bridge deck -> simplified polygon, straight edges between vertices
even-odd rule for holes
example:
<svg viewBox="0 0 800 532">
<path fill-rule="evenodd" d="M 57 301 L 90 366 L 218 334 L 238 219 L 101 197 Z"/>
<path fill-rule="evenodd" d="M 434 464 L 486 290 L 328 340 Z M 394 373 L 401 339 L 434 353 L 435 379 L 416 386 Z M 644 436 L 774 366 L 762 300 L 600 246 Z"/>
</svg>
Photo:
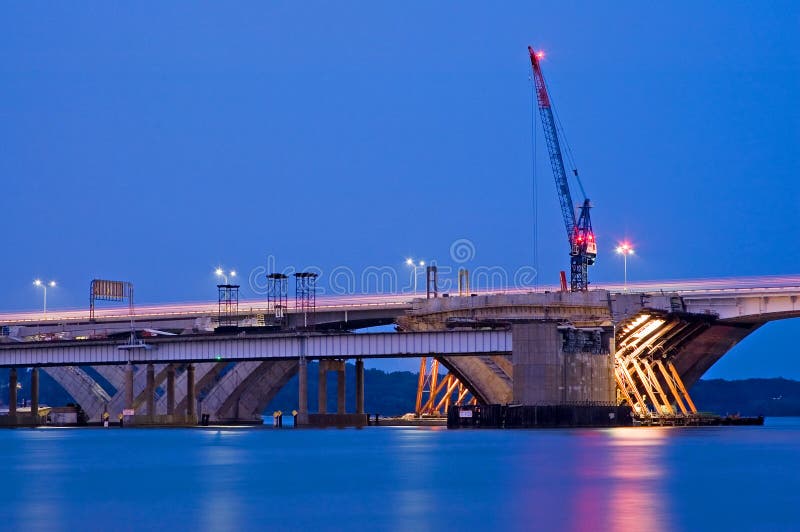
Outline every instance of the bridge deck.
<svg viewBox="0 0 800 532">
<path fill-rule="evenodd" d="M 479 355 L 511 353 L 511 331 L 440 331 L 436 332 L 348 334 L 243 335 L 174 336 L 147 340 L 146 347 L 126 348 L 123 341 L 104 341 L 37 342 L 0 345 L 0 367 L 53 365 L 116 364 L 152 362 L 200 362 L 292 359 L 303 356 L 314 359 L 333 358 L 364 358 Z"/>
</svg>

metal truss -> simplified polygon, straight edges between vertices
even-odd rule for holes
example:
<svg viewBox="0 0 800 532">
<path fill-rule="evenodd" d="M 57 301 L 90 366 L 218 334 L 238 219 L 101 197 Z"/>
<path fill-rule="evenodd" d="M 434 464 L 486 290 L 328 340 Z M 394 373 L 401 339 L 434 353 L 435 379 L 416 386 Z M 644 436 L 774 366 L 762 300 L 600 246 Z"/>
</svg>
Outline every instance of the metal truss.
<svg viewBox="0 0 800 532">
<path fill-rule="evenodd" d="M 672 361 L 679 349 L 709 326 L 709 321 L 702 319 L 693 319 L 683 314 L 672 314 L 649 311 L 643 311 L 621 325 L 617 330 L 615 358 L 615 379 L 617 384 L 619 400 L 630 405 L 639 418 L 656 421 L 697 416 L 697 410 Z"/>
<path fill-rule="evenodd" d="M 454 375 L 450 373 L 440 376 L 439 372 L 440 364 L 437 358 L 422 357 L 421 360 L 415 410 L 416 416 L 440 416 L 445 415 L 451 405 L 477 404 L 477 400 L 473 397 L 465 385 L 458 380 Z"/>
</svg>

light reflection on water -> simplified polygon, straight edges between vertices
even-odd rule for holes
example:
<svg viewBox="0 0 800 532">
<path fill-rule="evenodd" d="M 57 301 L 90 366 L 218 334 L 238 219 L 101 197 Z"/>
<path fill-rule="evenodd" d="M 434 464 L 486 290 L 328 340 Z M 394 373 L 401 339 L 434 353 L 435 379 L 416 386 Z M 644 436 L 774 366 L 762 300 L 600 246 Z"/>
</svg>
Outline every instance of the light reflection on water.
<svg viewBox="0 0 800 532">
<path fill-rule="evenodd" d="M 646 428 L 579 430 L 445 430 L 375 427 L 359 430 L 162 429 L 0 430 L 2 529 L 120 530 L 150 528 L 182 530 L 325 529 L 415 530 L 488 529 L 519 530 L 542 529 L 652 531 L 707 527 L 759 528 L 766 521 L 768 529 L 790 529 L 800 520 L 795 495 L 800 484 L 800 419 L 769 421 L 767 427 L 673 428 Z M 719 512 L 746 505 L 759 511 Z"/>
</svg>

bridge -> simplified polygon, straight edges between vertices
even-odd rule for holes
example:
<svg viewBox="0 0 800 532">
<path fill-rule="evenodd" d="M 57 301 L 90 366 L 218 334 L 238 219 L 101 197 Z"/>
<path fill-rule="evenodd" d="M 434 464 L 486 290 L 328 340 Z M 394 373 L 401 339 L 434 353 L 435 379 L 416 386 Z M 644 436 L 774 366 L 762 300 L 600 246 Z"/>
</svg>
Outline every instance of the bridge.
<svg viewBox="0 0 800 532">
<path fill-rule="evenodd" d="M 302 415 L 307 414 L 306 361 L 321 360 L 320 371 L 336 371 L 340 376 L 341 413 L 343 414 L 344 360 L 357 360 L 357 413 L 363 413 L 363 359 L 379 357 L 435 357 L 482 403 L 601 400 L 628 402 L 640 416 L 687 415 L 695 408 L 686 390 L 737 343 L 766 322 L 800 316 L 800 276 L 646 283 L 629 285 L 626 293 L 616 286 L 601 287 L 585 293 L 567 293 L 550 289 L 480 292 L 427 299 L 406 294 L 319 298 L 315 313 L 315 331 L 302 330 L 302 312 L 289 308 L 282 327 L 265 328 L 271 309 L 262 302 L 241 302 L 237 317 L 240 326 L 233 332 L 214 332 L 218 309 L 216 303 L 165 305 L 136 308 L 135 325 L 139 338 L 133 343 L 128 337 L 131 315 L 111 308 L 98 312 L 93 321 L 81 310 L 0 315 L 5 336 L 0 344 L 0 366 L 44 368 L 76 399 L 91 418 L 128 408 L 153 416 L 196 417 L 199 395 L 202 410 L 218 420 L 253 419 L 292 376 L 300 374 L 301 393 L 297 403 Z M 555 378 L 563 379 L 567 360 L 586 370 L 585 375 L 575 377 L 573 392 L 564 391 Z M 557 364 L 543 365 L 540 346 L 548 343 L 563 356 Z M 352 333 L 366 326 L 395 324 L 398 333 Z M 583 357 L 587 352 L 608 353 L 607 364 Z M 587 385 L 606 373 L 611 386 Z M 535 382 L 522 376 L 546 375 Z M 97 374 L 113 388 L 100 386 Z M 326 411 L 321 400 L 318 411 Z"/>
</svg>

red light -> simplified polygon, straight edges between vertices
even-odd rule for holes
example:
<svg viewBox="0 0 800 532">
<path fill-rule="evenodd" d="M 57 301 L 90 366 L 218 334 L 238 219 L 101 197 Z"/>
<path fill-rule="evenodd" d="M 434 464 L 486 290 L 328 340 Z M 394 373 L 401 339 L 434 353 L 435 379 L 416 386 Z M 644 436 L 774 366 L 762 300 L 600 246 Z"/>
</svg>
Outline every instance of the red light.
<svg viewBox="0 0 800 532">
<path fill-rule="evenodd" d="M 545 55 L 544 51 L 539 51 L 535 53 L 536 57 L 541 60 L 542 59 L 546 56 Z"/>
</svg>

